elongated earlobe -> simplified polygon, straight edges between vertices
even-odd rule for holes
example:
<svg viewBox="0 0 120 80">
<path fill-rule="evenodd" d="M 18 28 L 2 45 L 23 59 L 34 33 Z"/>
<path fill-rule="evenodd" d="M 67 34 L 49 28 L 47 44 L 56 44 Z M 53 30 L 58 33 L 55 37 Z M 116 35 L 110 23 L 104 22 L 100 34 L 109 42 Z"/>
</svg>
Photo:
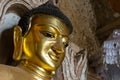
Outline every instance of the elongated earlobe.
<svg viewBox="0 0 120 80">
<path fill-rule="evenodd" d="M 23 40 L 22 35 L 22 31 L 20 27 L 19 26 L 15 26 L 14 29 L 14 35 L 13 33 L 14 40 L 13 38 L 14 42 L 14 50 L 13 59 L 18 60 L 20 60 L 22 56 L 22 44 Z"/>
</svg>

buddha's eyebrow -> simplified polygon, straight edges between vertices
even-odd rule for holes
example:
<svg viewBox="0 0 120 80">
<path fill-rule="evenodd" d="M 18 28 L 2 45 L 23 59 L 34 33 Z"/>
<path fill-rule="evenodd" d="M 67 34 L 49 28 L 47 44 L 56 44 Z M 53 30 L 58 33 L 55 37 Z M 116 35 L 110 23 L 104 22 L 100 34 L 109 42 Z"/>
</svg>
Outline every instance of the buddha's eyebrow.
<svg viewBox="0 0 120 80">
<path fill-rule="evenodd" d="M 35 24 L 38 26 L 46 26 L 46 24 Z"/>
</svg>

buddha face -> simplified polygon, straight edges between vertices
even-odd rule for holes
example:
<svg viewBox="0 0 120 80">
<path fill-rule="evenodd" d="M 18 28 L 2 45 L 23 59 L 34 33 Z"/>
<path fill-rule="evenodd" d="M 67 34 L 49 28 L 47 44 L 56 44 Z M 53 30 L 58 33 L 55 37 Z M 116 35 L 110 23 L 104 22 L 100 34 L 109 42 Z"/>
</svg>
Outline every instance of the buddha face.
<svg viewBox="0 0 120 80">
<path fill-rule="evenodd" d="M 47 70 L 56 70 L 59 66 L 63 60 L 65 55 L 65 49 L 68 43 L 68 37 L 70 33 L 69 28 L 59 19 L 55 17 L 50 16 L 41 14 L 42 15 L 39 14 L 35 15 L 31 18 L 31 24 L 29 26 L 31 27 L 29 31 L 29 32 L 26 33 L 23 38 L 23 46 L 22 44 L 24 54 L 26 54 L 23 57 L 25 56 L 25 59 L 34 63 Z"/>
</svg>

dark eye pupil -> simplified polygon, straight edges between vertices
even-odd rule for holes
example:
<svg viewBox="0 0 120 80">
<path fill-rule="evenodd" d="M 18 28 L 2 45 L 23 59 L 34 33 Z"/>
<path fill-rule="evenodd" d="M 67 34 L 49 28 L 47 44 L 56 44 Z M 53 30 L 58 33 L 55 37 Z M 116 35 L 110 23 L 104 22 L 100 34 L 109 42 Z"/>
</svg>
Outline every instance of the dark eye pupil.
<svg viewBox="0 0 120 80">
<path fill-rule="evenodd" d="M 44 35 L 45 37 L 54 38 L 55 37 L 54 33 L 46 31 L 42 31 L 44 32 L 40 31 L 40 33 Z"/>
<path fill-rule="evenodd" d="M 51 33 L 45 33 L 43 34 L 47 37 L 49 37 L 53 38 L 55 36 Z"/>
<path fill-rule="evenodd" d="M 46 33 L 47 38 L 48 37 L 52 37 L 52 36 L 50 33 Z"/>
</svg>

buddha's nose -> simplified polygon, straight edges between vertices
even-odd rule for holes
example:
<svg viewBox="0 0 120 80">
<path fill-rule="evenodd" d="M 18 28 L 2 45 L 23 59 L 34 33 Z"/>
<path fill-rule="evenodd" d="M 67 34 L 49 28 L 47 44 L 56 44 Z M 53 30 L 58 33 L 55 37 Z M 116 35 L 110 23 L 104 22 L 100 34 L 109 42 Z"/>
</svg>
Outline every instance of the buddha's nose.
<svg viewBox="0 0 120 80">
<path fill-rule="evenodd" d="M 63 42 L 62 41 L 62 37 L 60 35 L 58 38 L 57 36 L 56 42 L 53 47 L 53 51 L 54 50 L 58 53 L 63 53 L 64 51 L 64 47 L 65 49 Z"/>
</svg>

